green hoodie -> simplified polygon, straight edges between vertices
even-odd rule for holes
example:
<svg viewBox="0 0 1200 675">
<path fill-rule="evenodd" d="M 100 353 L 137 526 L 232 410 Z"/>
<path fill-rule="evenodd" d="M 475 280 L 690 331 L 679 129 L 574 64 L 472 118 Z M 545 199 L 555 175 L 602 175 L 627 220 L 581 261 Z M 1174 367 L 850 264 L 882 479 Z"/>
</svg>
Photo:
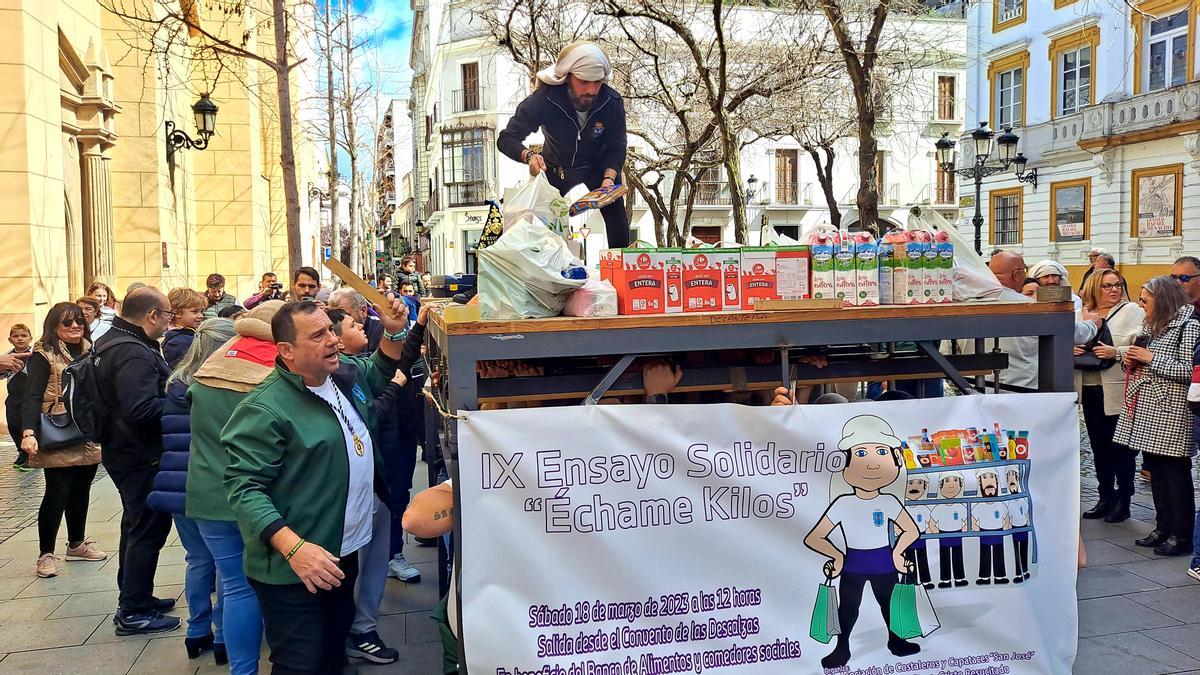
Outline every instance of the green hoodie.
<svg viewBox="0 0 1200 675">
<path fill-rule="evenodd" d="M 286 560 L 269 545 L 269 539 L 285 525 L 299 536 L 337 554 L 342 541 L 349 480 L 349 462 L 343 432 L 336 413 L 322 399 L 308 389 L 300 377 L 277 363 L 275 370 L 237 405 L 222 432 L 221 442 L 230 456 L 223 483 L 245 543 L 244 566 L 248 577 L 263 583 L 282 585 L 301 583 Z M 373 439 L 376 493 L 383 489 L 380 475 L 382 464 L 372 403 L 393 377 L 398 364 L 378 351 L 369 358 L 340 357 L 341 366 L 331 377 L 367 424 Z"/>
</svg>

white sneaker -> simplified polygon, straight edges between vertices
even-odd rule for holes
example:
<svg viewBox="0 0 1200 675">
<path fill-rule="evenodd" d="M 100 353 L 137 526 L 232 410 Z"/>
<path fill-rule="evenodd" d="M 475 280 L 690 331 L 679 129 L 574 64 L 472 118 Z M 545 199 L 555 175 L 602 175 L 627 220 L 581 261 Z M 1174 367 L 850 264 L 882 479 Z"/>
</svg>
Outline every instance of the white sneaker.
<svg viewBox="0 0 1200 675">
<path fill-rule="evenodd" d="M 420 581 L 420 571 L 416 568 L 404 558 L 403 554 L 396 554 L 388 564 L 388 576 L 396 578 L 407 583 L 414 583 Z"/>
</svg>

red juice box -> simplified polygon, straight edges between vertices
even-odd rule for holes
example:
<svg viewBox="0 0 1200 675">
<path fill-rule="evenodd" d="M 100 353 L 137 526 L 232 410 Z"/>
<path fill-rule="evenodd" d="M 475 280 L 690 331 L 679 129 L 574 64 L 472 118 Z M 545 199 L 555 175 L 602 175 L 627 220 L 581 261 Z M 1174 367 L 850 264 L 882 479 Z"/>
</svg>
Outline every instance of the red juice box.
<svg viewBox="0 0 1200 675">
<path fill-rule="evenodd" d="M 653 248 L 626 248 L 622 249 L 608 249 L 602 254 L 600 267 L 601 279 L 612 283 L 617 292 L 619 313 L 623 315 L 652 314 L 663 313 L 666 309 L 665 286 L 665 274 L 660 260 Z"/>
</svg>

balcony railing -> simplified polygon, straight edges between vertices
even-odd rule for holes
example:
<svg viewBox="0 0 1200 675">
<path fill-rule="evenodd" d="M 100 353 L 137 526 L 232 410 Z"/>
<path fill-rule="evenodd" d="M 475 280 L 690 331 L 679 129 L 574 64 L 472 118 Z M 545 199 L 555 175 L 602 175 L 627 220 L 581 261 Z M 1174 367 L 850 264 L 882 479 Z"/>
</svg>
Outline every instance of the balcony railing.
<svg viewBox="0 0 1200 675">
<path fill-rule="evenodd" d="M 711 206 L 728 205 L 731 203 L 731 198 L 728 183 L 723 181 L 717 182 L 706 181 L 697 183 L 695 205 Z"/>
<path fill-rule="evenodd" d="M 446 185 L 448 192 L 449 207 L 474 206 L 482 205 L 488 195 L 488 183 L 484 181 L 469 181 L 471 182 L 447 183 Z"/>
<path fill-rule="evenodd" d="M 393 190 L 386 193 L 385 198 L 386 203 L 390 206 L 395 206 L 396 202 L 396 194 Z"/>
<path fill-rule="evenodd" d="M 999 9 L 999 23 L 1004 23 L 1017 18 L 1023 14 L 1024 8 L 1024 0 L 996 0 L 1002 3 Z"/>
<path fill-rule="evenodd" d="M 779 204 L 792 205 L 799 203 L 799 195 L 798 184 L 794 183 L 781 183 L 776 185 L 775 196 L 775 203 Z"/>
<path fill-rule="evenodd" d="M 454 113 L 461 113 L 481 110 L 481 93 L 478 87 L 474 88 L 456 90 L 452 92 L 453 99 L 452 104 L 452 109 Z"/>
<path fill-rule="evenodd" d="M 944 205 L 951 205 L 956 204 L 956 186 L 952 177 L 948 182 L 940 181 L 935 190 L 935 204 Z"/>
</svg>

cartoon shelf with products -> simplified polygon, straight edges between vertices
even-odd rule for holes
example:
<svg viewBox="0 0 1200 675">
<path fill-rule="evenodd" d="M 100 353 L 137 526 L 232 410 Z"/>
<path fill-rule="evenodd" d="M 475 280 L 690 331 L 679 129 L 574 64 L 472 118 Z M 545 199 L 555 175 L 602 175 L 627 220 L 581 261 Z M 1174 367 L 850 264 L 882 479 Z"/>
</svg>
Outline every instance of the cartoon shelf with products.
<svg viewBox="0 0 1200 675">
<path fill-rule="evenodd" d="M 905 504 L 922 534 L 905 554 L 915 566 L 920 583 L 929 589 L 969 586 L 963 554 L 964 539 L 978 539 L 978 575 L 974 581 L 977 586 L 1020 584 L 1030 579 L 1031 563 L 1037 563 L 1036 537 L 1029 489 L 1030 445 L 1028 431 L 1004 430 L 996 422 L 991 430 L 974 428 L 943 430 L 932 433 L 923 428 L 920 435 L 907 437 L 903 449 L 907 474 Z M 934 580 L 929 561 L 934 539 L 937 543 L 938 578 Z M 1007 576 L 1005 537 L 1011 537 L 1013 576 Z"/>
</svg>

